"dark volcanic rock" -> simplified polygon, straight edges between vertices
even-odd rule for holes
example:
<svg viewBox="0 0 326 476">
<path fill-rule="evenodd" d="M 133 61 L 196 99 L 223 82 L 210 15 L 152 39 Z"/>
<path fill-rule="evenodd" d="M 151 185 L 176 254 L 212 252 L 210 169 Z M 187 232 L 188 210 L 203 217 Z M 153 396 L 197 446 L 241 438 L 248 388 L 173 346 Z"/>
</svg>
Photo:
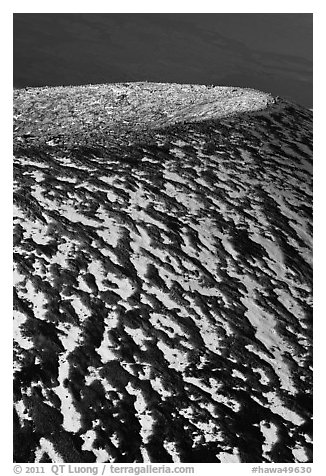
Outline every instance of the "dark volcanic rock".
<svg viewBox="0 0 326 476">
<path fill-rule="evenodd" d="M 15 91 L 15 241 L 15 345 L 14 395 L 15 399 L 15 462 L 178 462 L 311 462 L 312 214 L 312 116 L 309 111 L 263 93 L 233 88 L 136 83 L 67 88 L 46 88 Z"/>
</svg>

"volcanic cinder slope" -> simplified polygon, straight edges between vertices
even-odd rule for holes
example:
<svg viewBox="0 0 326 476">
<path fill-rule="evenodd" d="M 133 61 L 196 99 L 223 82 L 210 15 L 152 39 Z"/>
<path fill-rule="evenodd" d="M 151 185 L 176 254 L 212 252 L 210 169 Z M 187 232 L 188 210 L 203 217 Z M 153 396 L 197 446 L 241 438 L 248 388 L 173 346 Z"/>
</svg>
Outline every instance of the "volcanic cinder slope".
<svg viewBox="0 0 326 476">
<path fill-rule="evenodd" d="M 312 462 L 311 394 L 312 280 L 312 114 L 308 110 L 258 91 L 176 84 L 129 83 L 120 84 L 14 90 L 15 117 L 14 140 L 15 189 L 14 250 L 15 263 L 14 320 L 14 411 L 15 462 Z"/>
</svg>

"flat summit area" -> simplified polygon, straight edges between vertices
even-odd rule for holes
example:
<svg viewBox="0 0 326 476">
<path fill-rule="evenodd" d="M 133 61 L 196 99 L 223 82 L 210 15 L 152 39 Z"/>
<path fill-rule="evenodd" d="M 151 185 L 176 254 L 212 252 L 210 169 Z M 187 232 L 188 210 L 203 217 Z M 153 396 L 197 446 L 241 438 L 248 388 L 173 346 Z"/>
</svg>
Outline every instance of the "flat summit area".
<svg viewBox="0 0 326 476">
<path fill-rule="evenodd" d="M 71 144 L 74 137 L 75 142 L 90 143 L 108 141 L 113 137 L 121 139 L 126 133 L 133 134 L 140 133 L 144 130 L 161 128 L 178 123 L 212 120 L 236 114 L 263 109 L 273 101 L 271 95 L 250 89 L 193 85 L 142 82 L 62 87 L 14 89 L 14 117 L 15 121 L 14 136 L 18 141 L 29 140 L 35 144 L 51 142 L 54 138 L 57 142 Z"/>
<path fill-rule="evenodd" d="M 236 88 L 173 84 L 127 83 L 14 90 L 14 462 L 35 463 L 149 462 L 158 463 L 307 463 L 312 461 L 312 113 L 308 109 L 258 91 Z"/>
</svg>

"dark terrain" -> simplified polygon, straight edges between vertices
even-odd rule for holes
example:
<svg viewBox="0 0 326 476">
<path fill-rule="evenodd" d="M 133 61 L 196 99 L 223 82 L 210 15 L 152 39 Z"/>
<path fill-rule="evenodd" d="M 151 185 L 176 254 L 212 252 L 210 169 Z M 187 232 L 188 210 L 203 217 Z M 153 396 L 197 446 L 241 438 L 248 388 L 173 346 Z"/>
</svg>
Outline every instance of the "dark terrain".
<svg viewBox="0 0 326 476">
<path fill-rule="evenodd" d="M 109 82 L 144 81 L 230 85 L 255 88 L 287 98 L 312 109 L 312 14 L 154 14 L 62 14 L 22 14 L 16 13 L 14 19 L 14 87 L 72 85 Z"/>
</svg>

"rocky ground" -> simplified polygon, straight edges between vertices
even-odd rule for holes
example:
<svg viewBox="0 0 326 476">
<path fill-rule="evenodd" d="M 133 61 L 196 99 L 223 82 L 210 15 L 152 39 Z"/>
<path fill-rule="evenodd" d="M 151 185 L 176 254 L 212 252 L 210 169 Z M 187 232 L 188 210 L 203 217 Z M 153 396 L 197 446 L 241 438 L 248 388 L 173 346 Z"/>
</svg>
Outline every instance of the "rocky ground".
<svg viewBox="0 0 326 476">
<path fill-rule="evenodd" d="M 311 344 L 312 332 L 312 112 L 257 91 L 230 88 L 144 83 L 14 90 L 14 262 L 14 409 L 15 462 L 312 462 L 311 394 L 312 390 Z"/>
</svg>

